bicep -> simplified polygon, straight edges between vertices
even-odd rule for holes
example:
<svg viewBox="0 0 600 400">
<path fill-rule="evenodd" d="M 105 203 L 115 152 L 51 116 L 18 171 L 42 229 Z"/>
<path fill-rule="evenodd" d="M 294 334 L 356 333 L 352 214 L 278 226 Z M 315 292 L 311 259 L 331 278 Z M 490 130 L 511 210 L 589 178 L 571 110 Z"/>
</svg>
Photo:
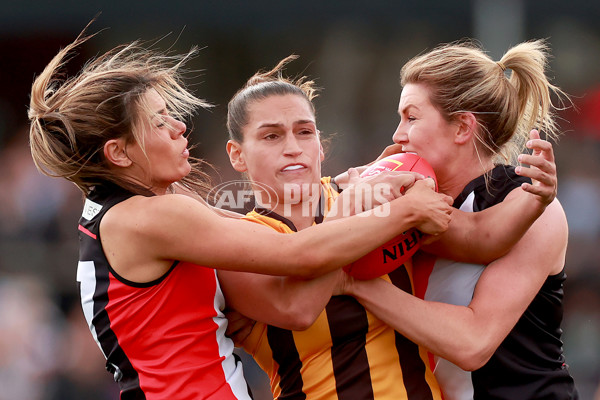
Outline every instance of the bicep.
<svg viewBox="0 0 600 400">
<path fill-rule="evenodd" d="M 559 205 L 557 207 L 549 207 L 539 219 L 532 226 L 520 241 L 513 247 L 509 253 L 488 265 L 482 274 L 475 289 L 474 296 L 470 306 L 480 322 L 480 327 L 484 327 L 493 338 L 497 346 L 514 326 L 540 289 L 548 276 L 561 269 L 564 264 L 564 260 L 566 248 L 566 222 Z"/>
<path fill-rule="evenodd" d="M 310 280 L 305 280 L 286 277 L 280 277 L 220 270 L 219 277 L 228 306 L 255 320 L 286 329 L 301 330 L 308 328 L 323 310 L 330 298 L 333 287 L 336 283 L 339 275 L 338 271 Z"/>
<path fill-rule="evenodd" d="M 172 195 L 177 197 L 164 202 L 160 209 L 155 209 L 155 215 L 151 215 L 148 230 L 155 233 L 147 235 L 152 237 L 151 247 L 158 257 L 190 262 L 218 269 L 234 270 L 280 275 L 287 273 L 287 266 L 290 274 L 295 273 L 293 266 L 298 264 L 295 260 L 285 257 L 286 251 L 297 251 L 296 245 L 284 235 L 264 226 L 243 220 L 219 216 L 206 206 L 194 200 L 182 196 Z"/>
<path fill-rule="evenodd" d="M 272 276 L 251 273 L 221 270 L 218 273 L 219 281 L 225 297 L 227 306 L 236 310 L 246 316 L 266 323 L 275 324 L 276 321 L 265 317 L 276 315 L 277 311 L 274 305 L 273 293 L 281 278 Z"/>
<path fill-rule="evenodd" d="M 446 258 L 473 263 L 486 264 L 506 254 L 523 236 L 541 214 L 543 210 L 537 201 L 532 201 L 532 196 L 518 187 L 510 191 L 502 201 L 481 211 L 475 212 L 468 212 L 457 210 L 453 213 L 449 229 L 430 245 L 424 247 L 424 251 Z"/>
</svg>

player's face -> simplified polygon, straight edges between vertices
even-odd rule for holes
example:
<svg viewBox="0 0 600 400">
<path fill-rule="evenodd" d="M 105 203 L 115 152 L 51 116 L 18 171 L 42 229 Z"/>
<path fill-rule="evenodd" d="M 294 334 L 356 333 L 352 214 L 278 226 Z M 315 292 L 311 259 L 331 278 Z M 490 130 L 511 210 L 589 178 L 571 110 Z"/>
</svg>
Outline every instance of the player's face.
<svg viewBox="0 0 600 400">
<path fill-rule="evenodd" d="M 155 89 L 150 89 L 145 95 L 145 100 L 154 114 L 148 122 L 144 124 L 143 133 L 145 155 L 139 143 L 128 144 L 126 150 L 128 158 L 134 163 L 132 168 L 136 175 L 144 184 L 148 185 L 157 193 L 165 191 L 170 185 L 186 176 L 192 169 L 188 161 L 189 153 L 187 147 L 188 141 L 183 135 L 186 131 L 186 124 L 175 119 L 169 115 L 165 101 Z"/>
<path fill-rule="evenodd" d="M 287 94 L 273 96 L 251 103 L 248 108 L 248 124 L 241 129 L 244 137 L 239 156 L 243 163 L 241 168 L 235 167 L 238 171 L 247 173 L 252 182 L 268 186 L 277 194 L 280 202 L 284 201 L 293 202 L 307 199 L 314 194 L 313 188 L 317 188 L 321 177 L 321 162 L 324 157 L 313 112 L 307 100 L 298 95 Z M 254 184 L 255 191 L 259 188 Z"/>
<path fill-rule="evenodd" d="M 454 152 L 454 133 L 458 130 L 457 125 L 453 124 L 446 120 L 434 105 L 430 102 L 429 89 L 423 84 L 407 84 L 403 89 L 399 104 L 398 112 L 400 116 L 400 122 L 393 136 L 394 142 L 402 145 L 404 151 L 415 152 L 426 159 L 432 166 L 437 175 L 452 156 Z"/>
</svg>

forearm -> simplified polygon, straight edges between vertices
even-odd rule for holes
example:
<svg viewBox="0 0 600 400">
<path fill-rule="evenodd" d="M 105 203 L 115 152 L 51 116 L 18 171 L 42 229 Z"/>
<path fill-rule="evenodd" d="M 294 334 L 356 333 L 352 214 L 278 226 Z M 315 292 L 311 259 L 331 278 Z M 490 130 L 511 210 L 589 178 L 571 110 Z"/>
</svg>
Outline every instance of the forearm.
<svg viewBox="0 0 600 400">
<path fill-rule="evenodd" d="M 455 211 L 448 230 L 440 236 L 438 241 L 424 247 L 423 250 L 445 258 L 472 263 L 487 264 L 504 255 L 519 241 L 544 210 L 545 206 L 534 196 L 518 188 L 512 191 L 501 203 L 480 212 L 464 212 L 459 210 Z"/>
<path fill-rule="evenodd" d="M 298 247 L 298 262 L 306 262 L 308 258 L 318 257 L 320 261 L 315 260 L 314 263 L 319 265 L 316 270 L 308 273 L 306 277 L 314 277 L 349 264 L 384 243 L 392 239 L 399 234 L 417 225 L 421 219 L 420 213 L 416 213 L 409 199 L 400 198 L 361 214 L 321 224 L 299 232 L 294 235 L 293 245 Z M 314 235 L 311 230 L 328 231 L 326 240 L 320 235 Z M 385 207 L 389 207 L 389 213 Z"/>
<path fill-rule="evenodd" d="M 493 345 L 489 339 L 486 330 L 474 324 L 475 318 L 472 308 L 441 303 L 425 301 L 418 298 L 397 288 L 390 283 L 382 279 L 375 279 L 371 281 L 356 281 L 351 285 L 352 289 L 347 293 L 353 296 L 371 312 L 410 340 L 428 349 L 434 353 L 458 365 L 464 369 L 473 369 L 482 365 L 493 352 Z M 486 346 L 490 347 L 488 351 L 483 350 Z"/>
<path fill-rule="evenodd" d="M 228 307 L 236 310 L 249 318 L 286 329 L 295 330 L 301 330 L 306 329 L 313 324 L 328 302 L 335 286 L 339 282 L 340 271 L 336 271 L 311 280 L 304 280 L 286 277 L 279 277 L 224 271 L 219 271 L 219 277 L 227 302 Z"/>
</svg>

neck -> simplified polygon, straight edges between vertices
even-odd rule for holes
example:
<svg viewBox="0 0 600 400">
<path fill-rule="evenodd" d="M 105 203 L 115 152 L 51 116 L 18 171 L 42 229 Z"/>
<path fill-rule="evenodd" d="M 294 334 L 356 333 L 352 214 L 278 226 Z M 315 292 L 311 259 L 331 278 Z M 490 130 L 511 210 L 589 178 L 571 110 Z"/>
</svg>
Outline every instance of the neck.
<svg viewBox="0 0 600 400">
<path fill-rule="evenodd" d="M 273 211 L 280 215 L 284 216 L 292 222 L 298 231 L 305 229 L 313 225 L 319 203 L 319 197 L 314 201 L 306 201 L 296 204 L 283 205 L 276 207 Z"/>
<path fill-rule="evenodd" d="M 316 216 L 318 212 L 319 202 L 320 204 L 321 191 L 319 190 L 308 198 L 296 203 L 279 203 L 273 207 L 268 205 L 258 204 L 262 208 L 268 209 L 286 218 L 292 222 L 298 231 L 305 229 L 313 225 Z"/>
<path fill-rule="evenodd" d="M 454 168 L 447 169 L 438 175 L 438 180 L 439 192 L 443 193 L 456 199 L 468 183 L 494 168 L 493 162 L 491 158 L 482 159 L 472 158 L 470 162 L 461 161 L 454 164 Z"/>
</svg>

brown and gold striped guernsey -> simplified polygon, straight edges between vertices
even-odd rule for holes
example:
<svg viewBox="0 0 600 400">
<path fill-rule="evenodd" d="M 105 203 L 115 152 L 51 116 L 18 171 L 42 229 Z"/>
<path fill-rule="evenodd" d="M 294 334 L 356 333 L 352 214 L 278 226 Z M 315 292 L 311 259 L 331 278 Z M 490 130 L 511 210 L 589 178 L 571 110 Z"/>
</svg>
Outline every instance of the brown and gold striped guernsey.
<svg viewBox="0 0 600 400">
<path fill-rule="evenodd" d="M 312 326 L 304 331 L 292 331 L 257 323 L 244 344 L 244 348 L 269 375 L 273 394 L 276 399 L 378 400 L 427 399 L 442 400 L 440 390 L 427 361 L 427 352 L 395 331 L 362 307 L 354 298 L 347 296 L 334 296 Z M 269 226 L 280 232 L 292 233 L 297 230 L 289 220 L 268 210 L 256 209 L 246 215 L 246 219 Z M 412 265 L 408 263 L 382 278 L 409 292 L 413 293 L 412 274 Z M 330 183 L 330 178 L 322 178 L 321 213 L 315 217 L 315 223 L 320 223 L 332 204 L 338 193 Z"/>
</svg>

